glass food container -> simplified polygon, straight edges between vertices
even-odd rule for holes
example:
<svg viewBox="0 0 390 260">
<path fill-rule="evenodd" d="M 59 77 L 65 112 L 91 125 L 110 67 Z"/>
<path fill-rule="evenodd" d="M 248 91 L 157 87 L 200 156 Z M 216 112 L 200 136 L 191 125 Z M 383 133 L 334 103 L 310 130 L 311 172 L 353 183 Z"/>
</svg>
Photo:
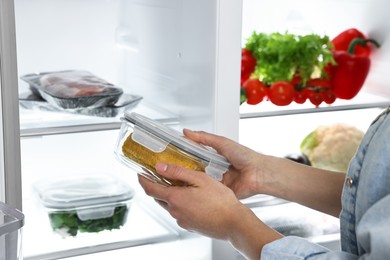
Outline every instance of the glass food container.
<svg viewBox="0 0 390 260">
<path fill-rule="evenodd" d="M 38 182 L 33 185 L 34 192 L 40 203 L 47 211 L 51 226 L 54 232 L 59 234 L 64 237 L 75 236 L 80 232 L 99 232 L 105 230 L 109 230 L 120 229 L 126 222 L 128 214 L 134 194 L 134 190 L 123 181 L 113 175 L 105 174 L 82 174 L 56 177 Z"/>
<path fill-rule="evenodd" d="M 6 204 L 0 201 L 0 260 L 19 260 L 23 259 L 22 254 L 22 228 L 24 225 L 24 214 L 16 209 L 10 207 Z"/>
<path fill-rule="evenodd" d="M 116 154 L 119 160 L 136 172 L 144 176 L 150 180 L 166 186 L 173 185 L 185 185 L 185 183 L 161 177 L 155 170 L 155 166 L 157 162 L 164 162 L 177 164 L 190 169 L 204 172 L 217 180 L 221 180 L 223 175 L 228 169 L 230 165 L 226 158 L 219 154 L 213 149 L 194 142 L 187 138 L 181 133 L 167 126 L 134 112 L 126 111 L 122 120 L 122 124 L 116 147 Z"/>
</svg>

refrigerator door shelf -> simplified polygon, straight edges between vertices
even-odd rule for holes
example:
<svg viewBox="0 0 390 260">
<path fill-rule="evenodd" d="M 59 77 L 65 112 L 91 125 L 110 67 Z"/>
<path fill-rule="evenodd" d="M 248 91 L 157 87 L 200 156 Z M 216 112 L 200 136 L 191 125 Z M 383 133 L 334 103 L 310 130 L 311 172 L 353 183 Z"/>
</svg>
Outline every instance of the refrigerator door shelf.
<svg viewBox="0 0 390 260">
<path fill-rule="evenodd" d="M 13 260 L 22 259 L 22 249 L 21 244 L 22 236 L 22 232 L 21 230 L 24 225 L 24 214 L 18 210 L 10 207 L 10 206 L 0 201 L 0 260 Z"/>
</svg>

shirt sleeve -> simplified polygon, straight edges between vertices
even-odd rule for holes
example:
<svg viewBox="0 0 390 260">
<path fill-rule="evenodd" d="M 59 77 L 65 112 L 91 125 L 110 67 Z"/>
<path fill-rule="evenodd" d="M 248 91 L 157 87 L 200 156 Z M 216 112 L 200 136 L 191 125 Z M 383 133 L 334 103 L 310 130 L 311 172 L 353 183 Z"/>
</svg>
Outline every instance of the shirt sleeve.
<svg viewBox="0 0 390 260">
<path fill-rule="evenodd" d="M 346 252 L 338 251 L 332 251 L 327 248 L 309 241 L 303 238 L 292 236 L 287 236 L 272 242 L 264 246 L 261 256 L 261 260 L 296 260 L 300 259 L 311 260 L 340 259 L 344 260 L 367 259 L 390 259 L 390 217 L 390 195 L 387 195 L 372 206 L 364 215 L 356 227 L 357 240 L 363 251 L 360 257 Z"/>
<path fill-rule="evenodd" d="M 327 248 L 299 237 L 293 236 L 287 236 L 272 242 L 264 246 L 262 251 L 261 258 L 263 260 L 297 260 L 304 259 L 311 260 L 334 259 L 351 260 L 358 259 L 356 256 L 343 252 L 332 251 Z"/>
</svg>

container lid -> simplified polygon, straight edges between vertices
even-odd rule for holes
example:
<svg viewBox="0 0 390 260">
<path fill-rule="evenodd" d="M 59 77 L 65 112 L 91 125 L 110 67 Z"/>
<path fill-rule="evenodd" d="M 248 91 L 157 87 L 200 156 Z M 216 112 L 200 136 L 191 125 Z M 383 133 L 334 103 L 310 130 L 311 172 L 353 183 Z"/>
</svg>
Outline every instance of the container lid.
<svg viewBox="0 0 390 260">
<path fill-rule="evenodd" d="M 130 200 L 134 195 L 134 190 L 123 181 L 109 174 L 86 174 L 82 175 L 74 175 L 55 177 L 38 182 L 33 185 L 33 188 L 42 205 L 49 209 L 59 210 L 72 209 L 117 203 Z"/>
<path fill-rule="evenodd" d="M 225 157 L 216 152 L 213 148 L 196 143 L 186 137 L 180 132 L 168 127 L 163 124 L 146 117 L 134 112 L 125 112 L 125 119 L 133 124 L 142 130 L 143 139 L 145 140 L 145 132 L 149 133 L 155 136 L 160 140 L 151 140 L 150 134 L 147 139 L 148 143 L 146 146 L 152 150 L 157 151 L 156 147 L 157 147 L 161 144 L 161 140 L 172 145 L 204 161 L 208 162 L 208 167 L 206 167 L 206 173 L 218 180 L 222 180 L 222 175 L 229 168 L 230 164 Z"/>
</svg>

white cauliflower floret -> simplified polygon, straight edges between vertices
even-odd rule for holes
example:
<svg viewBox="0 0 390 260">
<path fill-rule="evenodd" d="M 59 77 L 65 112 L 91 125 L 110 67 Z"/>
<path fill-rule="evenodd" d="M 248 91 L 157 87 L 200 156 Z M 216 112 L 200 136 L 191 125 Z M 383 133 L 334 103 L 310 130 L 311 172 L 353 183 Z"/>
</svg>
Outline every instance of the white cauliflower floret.
<svg viewBox="0 0 390 260">
<path fill-rule="evenodd" d="M 321 126 L 304 138 L 301 144 L 301 152 L 307 156 L 312 166 L 329 170 L 343 172 L 347 171 L 350 161 L 356 152 L 359 145 L 364 134 L 364 132 L 357 128 L 343 123 L 332 124 L 334 125 Z"/>
</svg>

